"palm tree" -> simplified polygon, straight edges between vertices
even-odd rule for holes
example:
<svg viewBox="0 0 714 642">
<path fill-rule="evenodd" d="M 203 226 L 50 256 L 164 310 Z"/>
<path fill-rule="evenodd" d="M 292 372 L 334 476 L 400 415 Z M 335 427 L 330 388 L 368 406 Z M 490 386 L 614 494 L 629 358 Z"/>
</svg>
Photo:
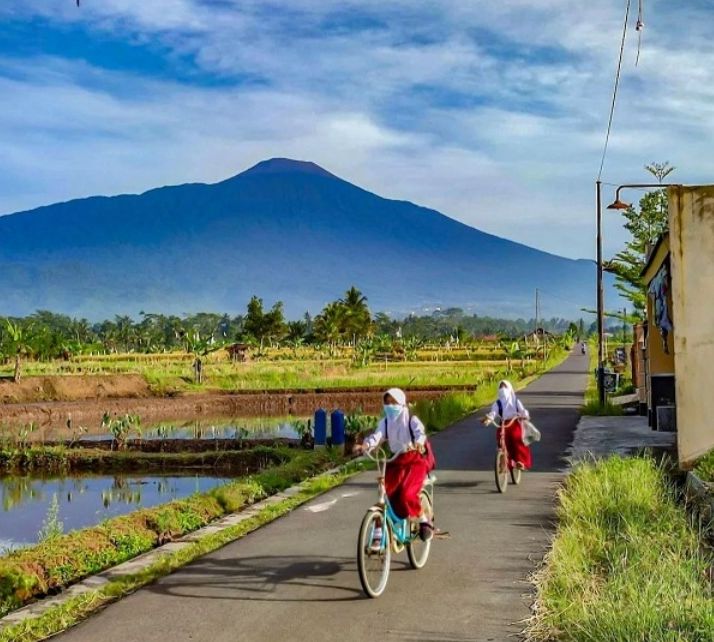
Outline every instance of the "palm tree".
<svg viewBox="0 0 714 642">
<path fill-rule="evenodd" d="M 330 302 L 316 318 L 314 324 L 314 331 L 319 340 L 329 343 L 331 353 L 333 353 L 336 343 L 340 340 L 343 330 L 344 325 L 345 307 L 339 302 Z"/>
<path fill-rule="evenodd" d="M 8 347 L 10 354 L 14 354 L 15 358 L 15 366 L 13 379 L 15 383 L 19 383 L 21 379 L 21 356 L 25 356 L 31 353 L 31 348 L 28 333 L 30 326 L 24 327 L 18 322 L 14 323 L 9 319 L 5 319 L 5 328 L 7 332 L 8 340 Z"/>
<path fill-rule="evenodd" d="M 338 302 L 344 307 L 345 312 L 344 321 L 344 333 L 354 341 L 369 334 L 372 322 L 371 314 L 367 305 L 367 298 L 353 285 Z"/>
</svg>

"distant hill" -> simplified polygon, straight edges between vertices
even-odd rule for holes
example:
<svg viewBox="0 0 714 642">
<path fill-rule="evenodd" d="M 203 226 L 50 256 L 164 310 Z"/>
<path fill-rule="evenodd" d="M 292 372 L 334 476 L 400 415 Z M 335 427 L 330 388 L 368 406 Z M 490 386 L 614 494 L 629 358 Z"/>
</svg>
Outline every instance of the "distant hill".
<svg viewBox="0 0 714 642">
<path fill-rule="evenodd" d="M 289 316 L 318 311 L 354 283 L 368 296 L 371 309 L 402 313 L 440 306 L 459 306 L 480 314 L 531 317 L 536 286 L 556 296 L 548 298 L 548 316 L 580 317 L 580 306 L 593 304 L 595 264 L 559 257 L 479 231 L 434 211 L 408 202 L 385 199 L 342 180 L 313 163 L 274 158 L 217 184 L 187 184 L 150 190 L 144 194 L 85 198 L 0 217 L 0 314 L 24 315 L 41 308 L 96 319 L 122 314 L 136 315 L 140 310 L 179 314 L 197 311 L 241 312 L 252 294 L 260 295 L 268 304 L 283 299 Z"/>
</svg>

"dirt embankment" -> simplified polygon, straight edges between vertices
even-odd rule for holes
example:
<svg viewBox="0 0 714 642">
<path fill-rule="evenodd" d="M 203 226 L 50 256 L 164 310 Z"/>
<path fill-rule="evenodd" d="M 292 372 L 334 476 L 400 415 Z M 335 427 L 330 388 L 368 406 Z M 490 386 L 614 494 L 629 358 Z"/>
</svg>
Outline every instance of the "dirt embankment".
<svg viewBox="0 0 714 642">
<path fill-rule="evenodd" d="M 251 391 L 231 393 L 195 393 L 169 397 L 152 397 L 150 389 L 142 377 L 135 375 L 122 376 L 52 377 L 29 378 L 19 384 L 0 382 L 0 424 L 15 426 L 33 422 L 41 426 L 65 426 L 71 421 L 72 425 L 94 429 L 98 427 L 105 412 L 118 415 L 129 413 L 140 415 L 143 424 L 204 418 L 265 416 L 310 415 L 318 408 L 330 410 L 338 408 L 346 412 L 358 410 L 375 414 L 381 410 L 381 389 L 364 388 L 349 390 L 307 390 Z M 439 398 L 451 388 L 435 387 L 431 389 L 408 389 L 410 401 Z"/>
<path fill-rule="evenodd" d="M 150 397 L 152 393 L 146 381 L 141 375 L 130 374 L 120 375 L 70 375 L 35 377 L 27 377 L 16 383 L 10 379 L 0 379 L 0 404 L 33 403 L 51 401 L 72 401 L 93 399 Z"/>
</svg>

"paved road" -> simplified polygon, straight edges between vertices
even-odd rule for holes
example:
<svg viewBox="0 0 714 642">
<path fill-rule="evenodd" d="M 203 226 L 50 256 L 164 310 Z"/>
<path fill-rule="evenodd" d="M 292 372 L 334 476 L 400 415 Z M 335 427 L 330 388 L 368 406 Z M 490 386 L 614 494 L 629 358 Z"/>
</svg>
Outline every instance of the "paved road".
<svg viewBox="0 0 714 642">
<path fill-rule="evenodd" d="M 527 576 L 546 549 L 553 521 L 553 490 L 562 477 L 562 456 L 570 442 L 586 382 L 587 356 L 574 355 L 519 394 L 543 433 L 543 441 L 534 448 L 534 470 L 525 476 L 524 484 L 501 496 L 495 492 L 492 469 L 495 444 L 493 429 L 486 429 L 471 417 L 433 438 L 439 466 L 436 500 L 438 526 L 450 532 L 450 538 L 435 542 L 426 568 L 420 571 L 409 570 L 405 552 L 396 557 L 387 591 L 378 601 L 364 598 L 360 588 L 355 561 L 356 534 L 362 515 L 376 495 L 374 473 L 365 473 L 285 517 L 202 559 L 113 605 L 61 637 L 62 642 L 218 642 L 304 640 L 312 642 L 340 640 L 503 641 L 518 635 L 521 621 L 530 615 Z"/>
</svg>

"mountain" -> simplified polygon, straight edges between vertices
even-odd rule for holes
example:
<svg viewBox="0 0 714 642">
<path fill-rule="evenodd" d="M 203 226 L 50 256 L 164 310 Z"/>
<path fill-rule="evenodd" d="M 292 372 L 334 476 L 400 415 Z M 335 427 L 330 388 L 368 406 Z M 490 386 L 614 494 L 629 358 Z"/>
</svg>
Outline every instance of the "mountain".
<svg viewBox="0 0 714 642">
<path fill-rule="evenodd" d="M 384 199 L 339 178 L 313 163 L 273 158 L 217 184 L 189 184 L 153 189 L 143 194 L 80 199 L 0 217 L 0 315 L 26 315 L 40 308 L 96 319 L 144 311 L 182 314 L 197 311 L 241 312 L 254 293 L 269 303 L 283 299 L 288 316 L 298 316 L 308 309 L 315 313 L 354 284 L 367 295 L 372 309 L 403 313 L 441 306 L 460 306 L 480 314 L 532 317 L 535 287 L 544 288 L 544 310 L 548 316 L 578 317 L 581 306 L 593 304 L 595 264 L 556 256 L 479 231 L 432 210 L 407 202 Z"/>
</svg>

